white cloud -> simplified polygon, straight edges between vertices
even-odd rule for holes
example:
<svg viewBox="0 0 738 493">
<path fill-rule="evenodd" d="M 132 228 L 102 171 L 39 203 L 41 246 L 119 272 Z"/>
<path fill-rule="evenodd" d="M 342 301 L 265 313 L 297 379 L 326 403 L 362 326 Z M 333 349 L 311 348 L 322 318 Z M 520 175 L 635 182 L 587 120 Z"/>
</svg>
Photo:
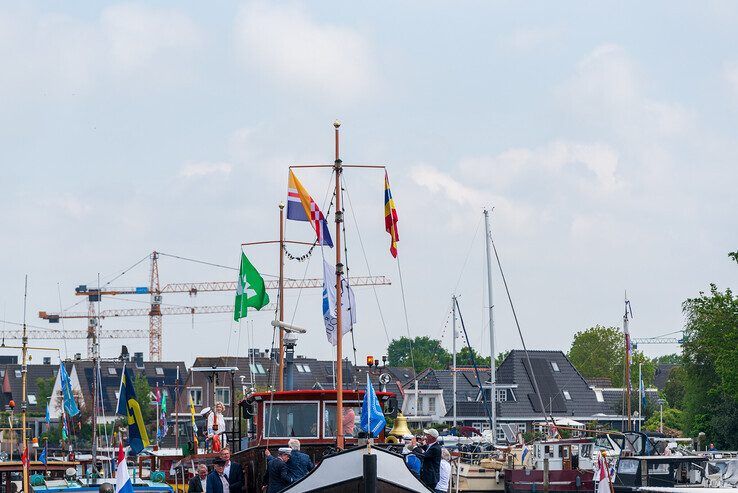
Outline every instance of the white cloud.
<svg viewBox="0 0 738 493">
<path fill-rule="evenodd" d="M 226 176 L 230 174 L 233 169 L 233 165 L 231 163 L 223 162 L 199 162 L 195 163 L 189 163 L 184 166 L 180 172 L 180 176 L 187 178 L 193 178 L 211 176 Z"/>
<path fill-rule="evenodd" d="M 252 68 L 259 76 L 263 74 L 294 91 L 304 89 L 322 96 L 350 100 L 366 95 L 378 82 L 368 43 L 358 31 L 347 27 L 318 23 L 307 15 L 302 9 L 294 5 L 288 6 L 256 1 L 244 5 L 237 16 L 235 30 L 236 47 L 246 65 Z"/>
</svg>

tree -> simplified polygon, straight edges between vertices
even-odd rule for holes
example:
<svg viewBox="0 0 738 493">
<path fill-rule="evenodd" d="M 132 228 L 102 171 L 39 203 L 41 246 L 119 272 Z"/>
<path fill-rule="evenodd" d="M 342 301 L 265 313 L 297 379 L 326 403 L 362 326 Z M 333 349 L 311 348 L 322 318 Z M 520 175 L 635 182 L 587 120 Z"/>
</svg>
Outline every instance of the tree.
<svg viewBox="0 0 738 493">
<path fill-rule="evenodd" d="M 654 362 L 658 365 L 665 364 L 679 365 L 682 361 L 682 354 L 673 353 L 671 354 L 664 355 L 654 358 Z"/>
<path fill-rule="evenodd" d="M 396 366 L 413 367 L 414 361 L 414 369 L 417 373 L 428 368 L 439 369 L 447 368 L 451 359 L 451 355 L 441 345 L 440 341 L 424 336 L 418 336 L 411 340 L 406 337 L 398 339 L 392 340 L 388 347 L 388 361 L 391 366 Z"/>
<path fill-rule="evenodd" d="M 149 424 L 151 421 L 153 413 L 154 415 L 154 410 L 152 406 L 151 392 L 151 388 L 146 377 L 142 371 L 134 379 L 134 389 L 136 396 L 136 400 L 140 406 L 143 422 Z"/>
<path fill-rule="evenodd" d="M 684 425 L 684 416 L 681 410 L 669 407 L 665 407 L 663 410 L 663 421 L 664 431 L 671 436 L 681 436 Z M 650 431 L 659 431 L 661 423 L 661 415 L 660 411 L 657 411 L 652 414 L 650 418 L 644 422 L 643 428 Z"/>
<path fill-rule="evenodd" d="M 510 352 L 508 349 L 507 351 L 499 352 L 496 358 L 496 368 L 499 368 L 502 363 L 506 359 Z"/>
<path fill-rule="evenodd" d="M 472 354 L 475 360 L 478 367 L 489 368 L 490 364 L 490 360 L 489 356 L 484 357 L 480 355 L 477 351 L 471 348 L 471 352 L 468 346 L 464 346 L 461 350 L 457 352 L 457 366 L 462 367 L 473 367 Z"/>
<path fill-rule="evenodd" d="M 663 396 L 672 408 L 682 409 L 685 395 L 685 375 L 684 368 L 680 366 L 671 368 L 663 390 Z"/>
<path fill-rule="evenodd" d="M 49 402 L 51 397 L 55 381 L 55 377 L 42 378 L 44 377 L 40 377 L 36 379 L 37 391 L 37 398 L 38 408 L 44 416 L 46 411 L 46 406 Z"/>
<path fill-rule="evenodd" d="M 584 331 L 576 332 L 568 356 L 575 368 L 586 378 L 610 378 L 614 386 L 619 387 L 623 386 L 624 378 L 625 352 L 624 336 L 621 330 L 615 327 L 606 327 L 597 325 Z M 638 389 L 638 364 L 642 364 L 643 379 L 646 386 L 650 385 L 653 381 L 656 364 L 639 351 L 633 350 L 631 354 L 631 385 L 634 389 Z"/>
</svg>

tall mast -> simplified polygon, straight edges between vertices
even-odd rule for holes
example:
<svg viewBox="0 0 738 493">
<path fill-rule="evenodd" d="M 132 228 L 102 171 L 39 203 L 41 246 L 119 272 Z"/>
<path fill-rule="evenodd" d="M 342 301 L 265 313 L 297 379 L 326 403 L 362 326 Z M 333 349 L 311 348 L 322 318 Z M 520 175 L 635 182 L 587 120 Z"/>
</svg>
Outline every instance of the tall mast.
<svg viewBox="0 0 738 493">
<path fill-rule="evenodd" d="M 497 432 L 496 423 L 496 383 L 495 344 L 494 333 L 494 307 L 493 296 L 492 269 L 491 246 L 490 247 L 491 235 L 489 217 L 489 211 L 484 209 L 486 240 L 486 253 L 487 273 L 488 295 L 488 304 L 490 351 L 491 406 L 491 423 L 494 440 L 496 441 Z"/>
<path fill-rule="evenodd" d="M 623 326 L 625 345 L 625 380 L 627 415 L 627 430 L 632 431 L 631 394 L 630 374 L 631 372 L 630 365 L 631 361 L 630 354 L 630 346 L 629 319 L 629 302 L 627 299 L 627 294 L 626 292 L 624 305 L 625 309 L 623 319 Z"/>
<path fill-rule="evenodd" d="M 456 318 L 456 296 L 452 295 L 452 326 L 453 334 L 452 341 L 453 339 L 452 348 L 452 374 L 453 396 L 453 427 L 457 427 L 457 356 L 456 341 L 457 337 Z M 417 400 L 417 393 L 416 395 L 416 402 Z"/>
<path fill-rule="evenodd" d="M 23 475 L 22 480 L 24 493 L 29 491 L 28 474 L 29 473 L 28 466 L 30 459 L 27 448 L 27 432 L 26 428 L 27 424 L 27 361 L 28 342 L 26 320 L 27 292 L 27 274 L 25 278 L 24 297 L 24 315 L 22 341 L 22 366 L 21 370 L 22 376 L 22 401 L 21 405 L 22 415 L 22 449 L 26 456 L 26 460 L 23 460 L 22 469 Z"/>
<path fill-rule="evenodd" d="M 339 151 L 339 131 L 340 123 L 337 119 L 334 123 L 335 135 L 335 159 L 334 163 L 335 179 L 335 198 L 336 202 L 335 215 L 335 224 L 336 282 L 336 326 L 337 330 L 336 359 L 336 425 L 337 447 L 340 449 L 344 448 L 344 439 L 342 422 L 343 406 L 342 344 L 342 277 L 343 265 L 341 261 L 341 224 L 343 220 L 343 215 L 341 207 L 341 189 L 340 185 L 342 169 L 342 164 Z"/>
<path fill-rule="evenodd" d="M 284 203 L 279 203 L 279 246 L 280 250 L 279 259 L 279 285 L 278 289 L 279 303 L 279 321 L 284 323 L 284 234 Z M 279 391 L 284 390 L 284 329 L 280 324 L 279 333 L 279 364 L 278 387 Z"/>
</svg>

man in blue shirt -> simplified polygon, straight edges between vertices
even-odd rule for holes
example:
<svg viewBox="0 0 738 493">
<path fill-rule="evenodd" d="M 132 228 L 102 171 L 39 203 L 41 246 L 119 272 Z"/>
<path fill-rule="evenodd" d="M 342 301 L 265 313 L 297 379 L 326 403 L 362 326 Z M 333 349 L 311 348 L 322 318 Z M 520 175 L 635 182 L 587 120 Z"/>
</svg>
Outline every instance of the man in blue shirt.
<svg viewBox="0 0 738 493">
<path fill-rule="evenodd" d="M 309 455 L 300 451 L 300 440 L 293 438 L 288 441 L 288 445 L 291 450 L 290 459 L 286 464 L 288 471 L 289 471 L 292 482 L 298 481 L 307 475 L 314 467 L 314 465 Z"/>
<path fill-rule="evenodd" d="M 421 463 L 420 459 L 416 455 L 412 453 L 417 446 L 416 438 L 411 434 L 403 435 L 403 438 L 405 445 L 402 452 L 405 457 L 406 464 L 416 478 L 420 478 Z"/>
<path fill-rule="evenodd" d="M 290 460 L 291 448 L 279 448 L 277 458 L 272 456 L 268 449 L 264 450 L 267 460 L 267 493 L 276 493 L 280 491 L 291 484 L 292 480 L 287 469 L 287 464 Z"/>
</svg>

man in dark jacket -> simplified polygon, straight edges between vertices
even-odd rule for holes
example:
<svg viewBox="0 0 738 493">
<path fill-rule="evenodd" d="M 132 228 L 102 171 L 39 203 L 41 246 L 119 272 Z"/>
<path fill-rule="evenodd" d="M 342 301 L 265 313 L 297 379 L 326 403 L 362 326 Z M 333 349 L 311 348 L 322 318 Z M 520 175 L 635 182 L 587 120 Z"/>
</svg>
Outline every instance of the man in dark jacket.
<svg viewBox="0 0 738 493">
<path fill-rule="evenodd" d="M 230 450 L 227 448 L 222 448 L 218 457 L 225 461 L 224 470 L 224 475 L 228 478 L 230 489 L 230 493 L 241 493 L 244 487 L 244 474 L 241 465 L 230 460 Z"/>
<path fill-rule="evenodd" d="M 290 461 L 291 448 L 279 448 L 278 458 L 272 456 L 268 449 L 264 450 L 267 460 L 267 493 L 276 493 L 287 487 L 292 482 L 286 463 Z"/>
<path fill-rule="evenodd" d="M 188 493 L 206 493 L 206 485 L 208 473 L 207 465 L 203 464 L 199 464 L 197 468 L 197 474 L 189 481 L 188 488 Z"/>
<path fill-rule="evenodd" d="M 429 489 L 434 490 L 440 478 L 441 447 L 437 440 L 439 435 L 437 430 L 432 428 L 424 431 L 426 447 L 425 450 L 419 449 L 414 452 L 421 460 L 422 464 L 420 474 L 420 479 Z"/>
<path fill-rule="evenodd" d="M 224 473 L 224 466 L 226 462 L 219 458 L 213 462 L 213 471 L 208 476 L 206 485 L 207 493 L 230 493 L 230 488 L 228 480 Z"/>
<path fill-rule="evenodd" d="M 292 482 L 296 482 L 306 476 L 314 467 L 314 465 L 308 454 L 304 453 L 300 451 L 300 440 L 293 438 L 288 441 L 288 447 L 292 450 L 289 461 L 286 463 L 290 476 Z"/>
</svg>

